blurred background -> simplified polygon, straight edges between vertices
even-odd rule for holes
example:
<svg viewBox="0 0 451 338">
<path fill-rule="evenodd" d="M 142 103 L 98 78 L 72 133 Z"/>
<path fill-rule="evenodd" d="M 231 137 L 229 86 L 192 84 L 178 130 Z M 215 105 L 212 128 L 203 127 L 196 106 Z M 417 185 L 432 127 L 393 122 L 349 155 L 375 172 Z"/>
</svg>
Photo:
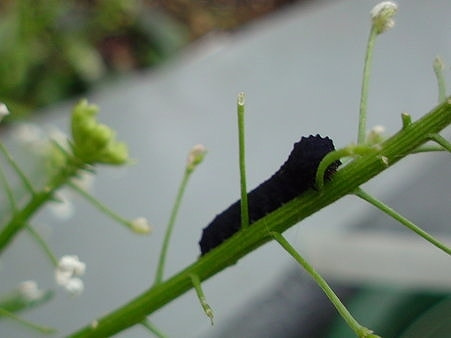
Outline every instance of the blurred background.
<svg viewBox="0 0 451 338">
<path fill-rule="evenodd" d="M 202 228 L 239 196 L 239 183 L 235 107 L 237 92 L 246 91 L 248 186 L 253 188 L 277 170 L 301 136 L 318 133 L 331 137 L 338 148 L 356 140 L 361 74 L 370 22 L 369 11 L 378 1 L 342 0 L 326 1 L 54 1 L 38 2 L 22 0 L 0 2 L 0 99 L 13 112 L 1 126 L 0 137 L 34 180 L 43 179 L 33 157 L 35 136 L 58 129 L 67 133 L 71 107 L 83 96 L 100 107 L 99 119 L 117 130 L 118 138 L 128 144 L 136 164 L 118 169 L 99 167 L 90 193 L 127 218 L 146 216 L 155 228 L 150 236 L 139 237 L 106 218 L 80 197 L 70 196 L 69 212 L 62 213 L 46 207 L 31 221 L 57 255 L 76 254 L 87 266 L 84 294 L 73 298 L 55 286 L 52 266 L 27 233 L 20 234 L 0 259 L 0 296 L 17 286 L 20 281 L 34 279 L 44 290 L 54 290 L 54 297 L 41 307 L 19 313 L 27 319 L 58 328 L 61 337 L 125 303 L 147 288 L 153 279 L 164 231 L 190 147 L 201 142 L 208 148 L 207 156 L 190 181 L 171 242 L 166 276 L 172 275 L 197 259 Z M 447 337 L 451 320 L 451 265 L 448 256 L 351 195 L 286 231 L 285 236 L 328 279 L 359 321 L 385 337 Z M 215 313 L 215 324 L 212 328 L 191 291 L 151 316 L 151 320 L 171 337 L 347 337 L 352 336 L 323 294 L 279 246 L 271 242 L 204 283 L 204 291 Z M 400 113 L 409 112 L 415 120 L 437 104 L 437 87 L 431 64 L 438 53 L 448 65 L 451 61 L 451 1 L 401 1 L 395 28 L 377 39 L 371 83 L 368 126 L 385 125 L 387 136 L 400 129 Z M 450 181 L 448 153 L 413 155 L 365 185 L 365 189 L 450 245 L 451 241 L 449 222 Z M 37 337 L 35 333 L 10 320 L 0 317 L 0 336 Z M 143 337 L 148 334 L 139 325 L 121 333 L 117 337 Z M 2 193 L 0 210 L 4 212 L 5 197 Z M 447 82 L 451 84 L 449 65 L 446 72 Z"/>
<path fill-rule="evenodd" d="M 14 117 L 27 113 L 81 93 L 85 93 L 94 86 L 115 79 L 122 74 L 156 66 L 179 52 L 182 48 L 212 32 L 236 32 L 248 23 L 278 10 L 293 2 L 308 2 L 303 0 L 239 1 L 193 1 L 177 0 L 173 1 L 119 0 L 70 1 L 53 0 L 37 3 L 31 0 L 5 0 L 0 3 L 0 36 L 2 43 L 0 47 L 0 56 L 3 61 L 0 66 L 0 97 L 15 113 Z"/>
</svg>

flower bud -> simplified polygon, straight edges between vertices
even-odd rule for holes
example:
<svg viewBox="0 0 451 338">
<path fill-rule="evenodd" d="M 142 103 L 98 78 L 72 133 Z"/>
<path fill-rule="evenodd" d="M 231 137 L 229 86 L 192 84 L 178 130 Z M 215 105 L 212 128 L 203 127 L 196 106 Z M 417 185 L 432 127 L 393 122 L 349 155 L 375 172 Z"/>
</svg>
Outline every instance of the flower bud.
<svg viewBox="0 0 451 338">
<path fill-rule="evenodd" d="M 72 126 L 71 124 L 73 142 L 72 146 L 75 157 L 76 156 L 88 164 L 101 163 L 118 165 L 127 162 L 128 158 L 128 151 L 127 146 L 123 143 L 115 141 L 115 132 L 108 126 L 97 122 L 95 118 L 98 112 L 98 108 L 93 105 L 89 105 L 86 100 L 81 100 L 74 108 L 72 114 Z"/>
<path fill-rule="evenodd" d="M 193 171 L 196 167 L 198 165 L 202 162 L 206 154 L 206 147 L 201 144 L 196 144 L 191 150 L 188 156 L 187 161 L 187 165 L 186 167 L 189 172 Z"/>
<path fill-rule="evenodd" d="M 372 18 L 373 25 L 375 29 L 377 34 L 380 34 L 390 29 L 394 26 L 395 22 L 394 22 L 393 18 L 397 11 L 398 7 L 396 3 L 389 1 L 384 1 L 374 6 L 370 13 Z"/>
</svg>

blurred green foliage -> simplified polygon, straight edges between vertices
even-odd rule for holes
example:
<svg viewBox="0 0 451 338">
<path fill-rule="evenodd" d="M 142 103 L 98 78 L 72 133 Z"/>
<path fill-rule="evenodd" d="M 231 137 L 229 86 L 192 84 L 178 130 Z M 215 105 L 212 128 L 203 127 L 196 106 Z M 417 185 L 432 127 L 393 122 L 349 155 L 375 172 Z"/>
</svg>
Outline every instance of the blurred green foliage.
<svg viewBox="0 0 451 338">
<path fill-rule="evenodd" d="M 16 117 L 22 114 L 73 95 L 83 93 L 94 84 L 106 79 L 117 73 L 150 66 L 163 60 L 173 53 L 186 43 L 188 38 L 183 28 L 157 9 L 136 0 L 48 0 L 44 1 L 26 0 L 2 0 L 0 6 L 0 101 L 6 103 Z"/>
</svg>

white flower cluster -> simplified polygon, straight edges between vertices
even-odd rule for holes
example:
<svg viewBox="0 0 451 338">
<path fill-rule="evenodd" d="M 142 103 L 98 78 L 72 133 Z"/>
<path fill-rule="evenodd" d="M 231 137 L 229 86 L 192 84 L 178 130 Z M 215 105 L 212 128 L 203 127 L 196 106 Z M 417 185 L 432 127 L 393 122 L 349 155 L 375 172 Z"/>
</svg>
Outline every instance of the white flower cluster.
<svg viewBox="0 0 451 338">
<path fill-rule="evenodd" d="M 83 275 L 86 269 L 86 264 L 79 260 L 78 256 L 74 255 L 65 255 L 59 260 L 58 265 L 55 271 L 55 277 L 57 284 L 63 287 L 70 293 L 74 295 L 78 295 L 82 293 L 84 289 L 83 281 L 78 277 Z"/>
</svg>

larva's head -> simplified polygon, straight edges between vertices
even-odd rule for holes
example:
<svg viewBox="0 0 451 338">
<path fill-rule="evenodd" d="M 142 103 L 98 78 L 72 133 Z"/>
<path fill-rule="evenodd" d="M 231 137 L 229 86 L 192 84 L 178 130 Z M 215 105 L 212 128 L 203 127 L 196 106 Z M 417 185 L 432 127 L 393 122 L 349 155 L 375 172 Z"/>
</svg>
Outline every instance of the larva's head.
<svg viewBox="0 0 451 338">
<path fill-rule="evenodd" d="M 300 141 L 294 144 L 294 147 L 288 159 L 282 167 L 292 179 L 296 179 L 296 178 L 305 180 L 307 179 L 311 181 L 309 185 L 313 186 L 316 172 L 320 162 L 327 154 L 335 149 L 333 142 L 329 137 L 322 137 L 318 134 L 315 136 L 311 135 L 307 137 L 302 137 Z M 333 174 L 341 163 L 339 160 L 327 168 L 325 179 L 329 179 Z"/>
</svg>

